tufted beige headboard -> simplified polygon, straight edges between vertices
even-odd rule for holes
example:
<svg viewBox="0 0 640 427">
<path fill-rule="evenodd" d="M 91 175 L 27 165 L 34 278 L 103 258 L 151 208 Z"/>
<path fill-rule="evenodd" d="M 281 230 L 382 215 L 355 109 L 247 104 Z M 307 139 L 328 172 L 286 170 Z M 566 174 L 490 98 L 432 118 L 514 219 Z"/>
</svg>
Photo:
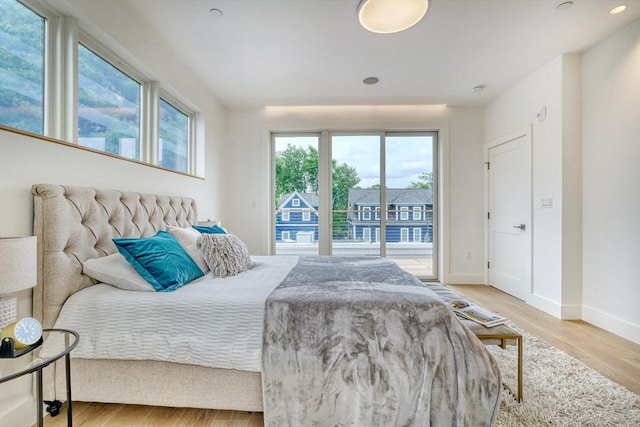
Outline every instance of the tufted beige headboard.
<svg viewBox="0 0 640 427">
<path fill-rule="evenodd" d="M 62 306 L 67 299 L 77 291 L 94 284 L 93 280 L 82 273 L 82 265 L 85 260 L 111 254 L 117 251 L 111 239 L 115 237 L 141 237 L 153 235 L 160 230 L 165 230 L 167 225 L 187 227 L 197 222 L 196 202 L 192 198 L 163 196 L 132 192 L 46 184 L 37 184 L 32 187 L 34 202 L 34 230 L 38 243 L 38 281 L 33 293 L 33 315 L 42 322 L 44 329 L 53 327 Z"/>
</svg>

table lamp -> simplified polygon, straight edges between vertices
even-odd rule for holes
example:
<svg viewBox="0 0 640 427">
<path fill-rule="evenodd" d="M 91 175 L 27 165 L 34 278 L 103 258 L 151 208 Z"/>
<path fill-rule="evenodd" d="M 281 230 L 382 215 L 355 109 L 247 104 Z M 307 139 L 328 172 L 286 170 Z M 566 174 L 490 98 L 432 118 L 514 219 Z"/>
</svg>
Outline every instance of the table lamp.
<svg viewBox="0 0 640 427">
<path fill-rule="evenodd" d="M 17 319 L 17 297 L 13 296 L 2 296 L 5 294 L 12 293 L 34 287 L 37 281 L 37 261 L 36 244 L 37 240 L 35 236 L 30 236 L 26 237 L 6 238 L 0 238 L 0 331 L 5 326 L 13 322 Z"/>
</svg>

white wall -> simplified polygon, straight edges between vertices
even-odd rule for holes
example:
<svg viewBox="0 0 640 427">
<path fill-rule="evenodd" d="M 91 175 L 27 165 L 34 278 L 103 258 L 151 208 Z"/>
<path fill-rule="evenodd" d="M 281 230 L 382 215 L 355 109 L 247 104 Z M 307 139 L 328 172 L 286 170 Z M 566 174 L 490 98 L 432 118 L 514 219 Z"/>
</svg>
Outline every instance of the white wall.
<svg viewBox="0 0 640 427">
<path fill-rule="evenodd" d="M 270 210 L 272 206 L 270 198 L 270 131 L 335 130 L 440 130 L 443 155 L 449 160 L 444 166 L 443 179 L 446 191 L 444 195 L 448 216 L 444 218 L 444 256 L 441 278 L 450 283 L 484 283 L 483 186 L 483 159 L 482 155 L 483 133 L 483 116 L 481 108 L 451 108 L 444 106 L 347 106 L 341 107 L 271 107 L 260 110 L 231 110 L 229 117 L 229 134 L 225 156 L 227 167 L 225 174 L 228 183 L 225 198 L 227 206 L 233 206 L 232 210 L 225 210 L 224 224 L 245 242 L 253 254 L 268 254 L 270 246 Z M 465 259 L 468 252 L 472 253 L 472 259 Z"/>
<path fill-rule="evenodd" d="M 89 186 L 172 195 L 185 195 L 197 199 L 200 219 L 218 219 L 222 213 L 222 142 L 225 136 L 225 111 L 204 88 L 205 84 L 181 65 L 180 61 L 171 59 L 180 56 L 165 43 L 150 43 L 157 35 L 123 10 L 112 6 L 110 2 L 76 2 L 83 10 L 66 9 L 65 13 L 81 18 L 81 25 L 91 29 L 94 36 L 108 33 L 116 36 L 100 39 L 119 55 L 162 84 L 164 88 L 196 111 L 198 118 L 199 158 L 198 171 L 204 178 L 190 177 L 27 136 L 0 129 L 0 237 L 32 235 L 33 204 L 30 189 L 33 184 L 42 183 Z M 35 421 L 35 409 L 31 393 L 31 380 L 27 377 L 21 381 L 15 381 L 0 385 L 0 426 L 31 426 Z M 31 308 L 31 291 L 16 293 L 19 299 L 19 317 L 29 315 Z"/>
<path fill-rule="evenodd" d="M 488 105 L 485 111 L 485 138 L 490 141 L 529 124 L 533 124 L 533 288 L 529 303 L 561 318 L 580 318 L 640 344 L 640 312 L 636 309 L 640 297 L 640 265 L 637 261 L 640 250 L 640 167 L 640 50 L 640 21 L 636 21 L 581 55 L 572 54 L 559 57 L 523 80 Z M 540 209 L 540 198 L 553 197 L 554 209 Z M 547 120 L 538 123 L 536 115 L 543 106 L 547 107 Z"/>
<path fill-rule="evenodd" d="M 640 301 L 640 175 L 640 19 L 605 40 L 584 54 L 582 63 L 583 85 L 583 201 L 584 205 L 583 270 L 583 315 L 585 320 L 640 343 L 640 311 L 637 306 Z"/>
<path fill-rule="evenodd" d="M 486 107 L 485 137 L 487 141 L 493 141 L 520 129 L 532 125 L 532 216 L 532 290 L 527 302 L 559 317 L 563 316 L 563 311 L 567 311 L 567 303 L 571 308 L 575 308 L 576 298 L 569 298 L 570 302 L 563 300 L 563 253 L 566 245 L 580 246 L 575 243 L 563 240 L 563 212 L 565 208 L 563 182 L 563 162 L 564 148 L 563 129 L 565 125 L 563 121 L 563 102 L 566 102 L 563 92 L 563 85 L 566 63 L 574 65 L 572 69 L 579 80 L 579 68 L 576 74 L 575 59 L 563 56 L 556 59 L 543 67 L 500 96 Z M 553 209 L 540 209 L 541 198 L 553 198 Z M 546 120 L 539 122 L 536 115 L 546 107 Z M 563 317 L 579 317 L 579 312 L 572 315 Z M 579 110 L 579 102 L 573 106 Z M 574 190 L 580 195 L 579 187 Z"/>
</svg>

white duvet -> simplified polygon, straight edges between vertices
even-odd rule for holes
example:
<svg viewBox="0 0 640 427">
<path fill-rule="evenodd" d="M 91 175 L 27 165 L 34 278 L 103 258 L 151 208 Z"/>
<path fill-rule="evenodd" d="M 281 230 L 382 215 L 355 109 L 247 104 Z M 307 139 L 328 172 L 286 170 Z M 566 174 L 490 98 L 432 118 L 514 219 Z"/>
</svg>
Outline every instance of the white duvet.
<svg viewBox="0 0 640 427">
<path fill-rule="evenodd" d="M 71 355 L 76 358 L 166 361 L 210 367 L 260 372 L 261 364 L 264 306 L 267 297 L 297 263 L 298 256 L 251 257 L 256 265 L 253 269 L 235 276 L 224 278 L 214 278 L 209 274 L 173 292 L 139 292 L 122 290 L 106 284 L 91 286 L 73 295 L 65 304 L 54 328 L 72 329 L 80 334 L 80 342 Z"/>
</svg>

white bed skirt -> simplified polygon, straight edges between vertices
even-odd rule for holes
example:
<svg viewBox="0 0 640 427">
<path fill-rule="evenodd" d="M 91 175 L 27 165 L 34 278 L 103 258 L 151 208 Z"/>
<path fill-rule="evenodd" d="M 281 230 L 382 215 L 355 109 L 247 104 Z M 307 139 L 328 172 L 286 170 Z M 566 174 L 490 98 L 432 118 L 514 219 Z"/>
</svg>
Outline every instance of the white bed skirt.
<svg viewBox="0 0 640 427">
<path fill-rule="evenodd" d="M 205 368 L 200 366 L 151 361 L 96 360 L 72 358 L 71 364 L 72 394 L 73 401 L 135 404 L 159 406 L 178 407 L 210 408 L 256 412 L 263 412 L 261 373 L 226 369 Z M 66 390 L 64 360 L 56 363 L 55 397 L 59 400 L 66 401 Z M 45 399 L 52 399 L 53 395 L 45 395 Z M 50 389 L 48 394 L 54 392 Z"/>
</svg>

